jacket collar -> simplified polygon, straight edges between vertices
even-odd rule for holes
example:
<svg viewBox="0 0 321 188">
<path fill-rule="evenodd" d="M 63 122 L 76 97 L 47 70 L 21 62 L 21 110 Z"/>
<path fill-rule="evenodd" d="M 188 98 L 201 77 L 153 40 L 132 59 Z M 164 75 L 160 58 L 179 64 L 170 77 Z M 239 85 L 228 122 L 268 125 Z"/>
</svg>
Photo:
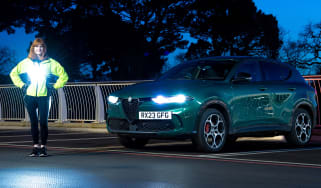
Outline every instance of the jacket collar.
<svg viewBox="0 0 321 188">
<path fill-rule="evenodd" d="M 42 63 L 40 64 L 48 63 L 50 59 L 51 58 L 47 58 L 43 60 L 33 60 L 29 58 L 28 58 L 31 62 L 36 63 Z"/>
</svg>

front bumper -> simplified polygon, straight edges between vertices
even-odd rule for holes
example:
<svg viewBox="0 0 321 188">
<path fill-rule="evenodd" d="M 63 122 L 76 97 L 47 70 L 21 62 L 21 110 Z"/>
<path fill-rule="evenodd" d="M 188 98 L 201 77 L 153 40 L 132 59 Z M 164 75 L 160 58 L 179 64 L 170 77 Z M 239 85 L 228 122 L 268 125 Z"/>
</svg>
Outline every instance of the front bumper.
<svg viewBox="0 0 321 188">
<path fill-rule="evenodd" d="M 124 105 L 120 102 L 117 104 L 113 104 L 108 106 L 107 116 L 106 118 L 107 128 L 110 133 L 122 134 L 133 135 L 131 134 L 140 135 L 157 135 L 163 137 L 174 137 L 182 135 L 189 135 L 191 134 L 195 124 L 195 117 L 197 113 L 195 113 L 195 107 L 192 101 L 188 103 L 182 104 L 154 105 L 146 102 L 141 104 L 135 103 L 132 105 Z M 138 116 L 139 111 L 170 111 L 172 114 L 172 119 L 168 120 L 140 120 Z"/>
<path fill-rule="evenodd" d="M 129 132 L 136 133 L 157 133 L 166 132 L 177 131 L 180 129 L 182 129 L 183 125 L 181 118 L 179 116 L 173 115 L 173 116 L 172 120 L 138 120 L 138 119 L 131 121 L 124 119 L 109 118 L 107 124 L 108 130 L 112 133 L 131 133 Z"/>
</svg>

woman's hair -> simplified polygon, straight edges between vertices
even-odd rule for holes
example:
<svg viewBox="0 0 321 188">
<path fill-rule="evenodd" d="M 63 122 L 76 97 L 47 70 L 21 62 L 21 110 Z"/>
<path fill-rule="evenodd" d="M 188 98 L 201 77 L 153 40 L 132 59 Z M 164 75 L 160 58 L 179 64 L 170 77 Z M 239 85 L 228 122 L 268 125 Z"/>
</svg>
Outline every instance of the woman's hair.
<svg viewBox="0 0 321 188">
<path fill-rule="evenodd" d="M 33 42 L 29 50 L 28 58 L 32 59 L 33 60 L 43 60 L 47 58 L 48 58 L 47 53 L 47 47 L 43 39 L 41 38 L 36 38 Z M 34 52 L 34 47 L 40 45 L 44 47 L 42 56 L 38 58 L 36 54 Z"/>
</svg>

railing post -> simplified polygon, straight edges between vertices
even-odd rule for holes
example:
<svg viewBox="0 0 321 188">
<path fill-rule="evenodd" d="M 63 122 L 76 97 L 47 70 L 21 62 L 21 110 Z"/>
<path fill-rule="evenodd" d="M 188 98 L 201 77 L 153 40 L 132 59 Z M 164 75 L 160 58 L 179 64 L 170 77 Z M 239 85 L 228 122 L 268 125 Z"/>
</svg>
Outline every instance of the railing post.
<svg viewBox="0 0 321 188">
<path fill-rule="evenodd" d="M 59 88 L 58 91 L 59 104 L 58 105 L 58 122 L 61 123 L 66 122 L 67 120 L 67 108 L 65 95 L 63 89 L 64 88 Z"/>
<path fill-rule="evenodd" d="M 30 120 L 29 115 L 26 107 L 24 107 L 25 115 L 25 119 L 22 121 L 29 122 Z"/>
<path fill-rule="evenodd" d="M 101 90 L 101 89 L 97 84 L 95 87 L 96 106 L 96 110 L 95 108 L 96 113 L 95 116 L 96 116 L 95 118 L 96 122 L 100 123 L 104 122 L 104 113 L 105 115 L 104 109 L 104 105 L 103 96 Z"/>
<path fill-rule="evenodd" d="M 2 107 L 0 102 L 0 121 L 2 121 Z"/>
</svg>

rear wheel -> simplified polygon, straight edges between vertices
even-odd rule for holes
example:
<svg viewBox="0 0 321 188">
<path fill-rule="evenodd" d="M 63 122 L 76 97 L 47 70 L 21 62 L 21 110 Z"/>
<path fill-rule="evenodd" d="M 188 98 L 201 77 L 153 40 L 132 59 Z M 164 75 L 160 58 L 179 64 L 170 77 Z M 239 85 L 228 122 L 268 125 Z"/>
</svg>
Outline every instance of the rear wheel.
<svg viewBox="0 0 321 188">
<path fill-rule="evenodd" d="M 119 135 L 119 140 L 121 144 L 127 148 L 141 148 L 145 146 L 148 142 L 148 139 L 146 138 L 138 138 L 134 137 L 126 136 Z"/>
<path fill-rule="evenodd" d="M 297 109 L 294 113 L 292 120 L 292 128 L 290 133 L 289 133 L 285 136 L 288 142 L 295 145 L 301 146 L 305 145 L 309 142 L 311 138 L 312 126 L 312 122 L 311 118 L 309 114 L 306 110 L 302 109 Z"/>
<path fill-rule="evenodd" d="M 207 109 L 203 114 L 199 123 L 197 137 L 196 135 L 195 141 L 199 149 L 206 152 L 216 152 L 221 151 L 226 141 L 227 133 L 228 126 L 227 128 L 227 123 L 224 116 L 221 112 L 216 109 Z"/>
</svg>

